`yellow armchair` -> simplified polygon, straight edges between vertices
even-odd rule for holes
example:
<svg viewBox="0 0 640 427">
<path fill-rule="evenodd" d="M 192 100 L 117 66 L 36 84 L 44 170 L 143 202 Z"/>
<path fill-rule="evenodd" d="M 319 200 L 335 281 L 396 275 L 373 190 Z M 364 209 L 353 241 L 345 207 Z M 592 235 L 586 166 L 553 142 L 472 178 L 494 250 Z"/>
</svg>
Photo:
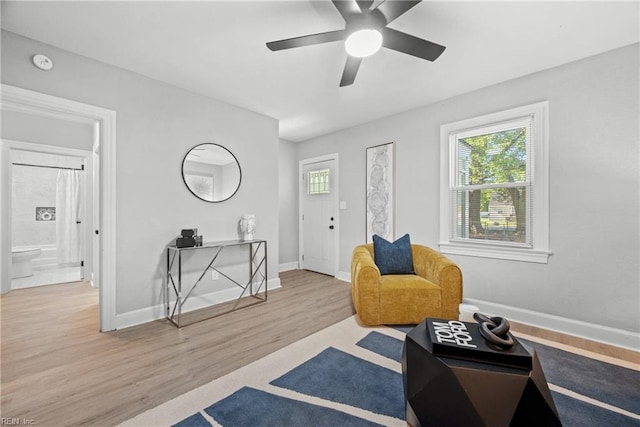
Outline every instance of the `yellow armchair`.
<svg viewBox="0 0 640 427">
<path fill-rule="evenodd" d="M 359 245 L 353 251 L 351 271 L 352 300 L 361 322 L 369 326 L 385 324 L 418 324 L 427 317 L 458 319 L 459 305 L 462 301 L 462 273 L 457 265 L 440 253 L 423 245 L 411 244 L 415 275 L 407 274 L 381 275 L 374 261 L 374 253 L 373 244 Z"/>
</svg>

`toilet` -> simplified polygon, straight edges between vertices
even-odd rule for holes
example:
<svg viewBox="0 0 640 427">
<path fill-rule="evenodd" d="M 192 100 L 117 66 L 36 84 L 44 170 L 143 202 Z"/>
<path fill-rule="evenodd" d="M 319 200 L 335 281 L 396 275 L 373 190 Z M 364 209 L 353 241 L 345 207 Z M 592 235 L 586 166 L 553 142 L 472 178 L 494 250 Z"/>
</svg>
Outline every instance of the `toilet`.
<svg viewBox="0 0 640 427">
<path fill-rule="evenodd" d="M 33 275 L 31 261 L 41 255 L 41 248 L 20 248 L 22 249 L 12 248 L 12 278 L 19 278 L 31 276 Z"/>
</svg>

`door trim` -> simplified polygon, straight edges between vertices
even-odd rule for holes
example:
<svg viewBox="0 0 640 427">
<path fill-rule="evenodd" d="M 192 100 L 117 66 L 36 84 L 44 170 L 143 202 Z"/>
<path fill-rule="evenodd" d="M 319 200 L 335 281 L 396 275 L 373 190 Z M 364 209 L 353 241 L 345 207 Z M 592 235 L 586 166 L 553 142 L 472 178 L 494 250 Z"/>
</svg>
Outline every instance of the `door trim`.
<svg viewBox="0 0 640 427">
<path fill-rule="evenodd" d="M 304 265 L 302 257 L 304 248 L 304 229 L 302 220 L 303 204 L 303 200 L 305 189 L 303 177 L 305 166 L 316 163 L 333 160 L 335 168 L 334 174 L 335 186 L 333 213 L 336 219 L 335 224 L 337 231 L 334 241 L 334 249 L 333 276 L 336 277 L 339 270 L 339 260 L 340 232 L 339 199 L 339 157 L 338 153 L 333 153 L 305 159 L 299 161 L 299 171 L 298 175 L 299 185 L 299 204 L 298 219 L 299 239 L 298 264 L 302 269 Z"/>
<path fill-rule="evenodd" d="M 94 152 L 98 149 L 100 162 L 98 178 L 100 187 L 99 206 L 100 217 L 98 229 L 100 233 L 100 249 L 98 259 L 99 287 L 100 330 L 104 332 L 116 329 L 116 112 L 111 110 L 8 85 L 2 83 L 0 93 L 2 101 L 1 109 L 56 118 L 69 121 L 88 123 L 94 127 Z M 10 288 L 11 248 L 11 225 L 8 221 L 6 196 L 10 190 L 10 184 L 7 179 L 7 173 L 9 157 L 9 147 L 3 143 L 0 156 L 4 170 L 0 177 L 0 194 L 2 194 L 2 215 L 0 219 L 0 230 L 4 236 L 0 245 L 0 293 L 8 292 Z"/>
</svg>

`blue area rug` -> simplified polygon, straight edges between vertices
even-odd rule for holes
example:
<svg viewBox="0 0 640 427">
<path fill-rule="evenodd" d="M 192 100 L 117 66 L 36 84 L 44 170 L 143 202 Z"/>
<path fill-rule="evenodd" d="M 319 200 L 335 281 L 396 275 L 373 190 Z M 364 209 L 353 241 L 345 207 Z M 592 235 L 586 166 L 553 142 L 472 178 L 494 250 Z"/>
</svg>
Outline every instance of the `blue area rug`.
<svg viewBox="0 0 640 427">
<path fill-rule="evenodd" d="M 401 362 L 403 347 L 403 341 L 375 331 L 370 333 L 362 339 L 356 343 L 356 345 L 386 357 L 397 362 Z"/>
<path fill-rule="evenodd" d="M 528 341 L 524 339 L 519 339 L 520 343 L 535 349 L 540 359 L 547 381 L 580 394 L 640 415 L 640 373 L 623 367 L 577 355 L 541 344 Z"/>
<path fill-rule="evenodd" d="M 616 427 L 635 427 L 640 426 L 640 421 L 618 413 L 585 402 L 556 392 L 552 391 L 552 395 L 564 427 L 583 427 L 594 426 L 603 427 L 607 426 Z"/>
<path fill-rule="evenodd" d="M 403 384 L 401 375 L 383 367 L 330 347 L 308 361 L 279 378 L 271 382 L 272 385 L 289 389 L 305 394 L 344 404 L 400 419 L 404 418 L 405 414 Z"/>
<path fill-rule="evenodd" d="M 194 413 L 185 412 L 181 421 L 174 425 L 182 427 L 195 427 L 216 425 L 249 427 L 256 426 L 376 426 L 384 425 L 404 426 L 405 408 L 402 374 L 400 368 L 403 346 L 402 334 L 411 328 L 365 330 L 348 345 L 341 344 L 340 349 L 328 345 L 304 361 L 293 366 L 285 373 L 272 376 L 263 385 L 238 387 L 228 394 L 211 400 Z M 603 362 L 523 339 L 519 339 L 524 345 L 537 351 L 562 422 L 564 426 L 605 426 L 640 427 L 640 410 L 640 372 Z"/>
<path fill-rule="evenodd" d="M 282 426 L 285 419 L 287 425 L 296 426 L 324 426 L 331 427 L 336 426 L 375 427 L 380 425 L 348 414 L 343 412 L 279 396 L 255 389 L 244 387 L 235 393 L 205 409 L 206 413 L 224 426 Z M 184 425 L 178 424 L 182 427 L 190 425 Z"/>
</svg>

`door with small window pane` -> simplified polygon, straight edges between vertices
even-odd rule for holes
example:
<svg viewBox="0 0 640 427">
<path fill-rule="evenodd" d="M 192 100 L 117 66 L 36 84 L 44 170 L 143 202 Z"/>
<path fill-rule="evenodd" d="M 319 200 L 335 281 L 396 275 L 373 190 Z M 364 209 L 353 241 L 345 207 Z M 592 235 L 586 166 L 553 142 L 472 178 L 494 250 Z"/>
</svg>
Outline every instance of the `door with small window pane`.
<svg viewBox="0 0 640 427">
<path fill-rule="evenodd" d="M 334 248 L 337 229 L 337 221 L 335 217 L 335 183 L 334 177 L 335 160 L 326 161 L 304 165 L 303 170 L 303 175 L 302 228 L 303 233 L 302 240 L 303 244 L 302 263 L 301 268 L 329 275 L 335 276 L 335 259 Z"/>
</svg>

